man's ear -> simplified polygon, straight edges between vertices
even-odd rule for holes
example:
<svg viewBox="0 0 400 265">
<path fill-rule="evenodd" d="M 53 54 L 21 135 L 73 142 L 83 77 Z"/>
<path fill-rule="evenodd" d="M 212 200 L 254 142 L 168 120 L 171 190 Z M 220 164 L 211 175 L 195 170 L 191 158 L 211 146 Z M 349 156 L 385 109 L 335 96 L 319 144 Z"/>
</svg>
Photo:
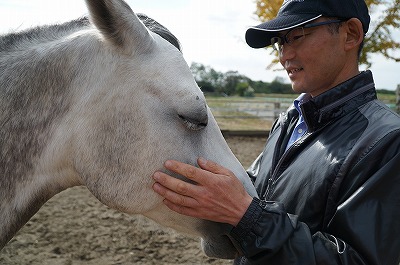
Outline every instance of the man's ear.
<svg viewBox="0 0 400 265">
<path fill-rule="evenodd" d="M 351 18 L 345 22 L 346 26 L 347 27 L 344 27 L 347 33 L 345 43 L 345 49 L 348 51 L 355 48 L 358 50 L 359 45 L 361 44 L 364 38 L 364 34 L 362 24 L 360 20 L 356 18 Z"/>
</svg>

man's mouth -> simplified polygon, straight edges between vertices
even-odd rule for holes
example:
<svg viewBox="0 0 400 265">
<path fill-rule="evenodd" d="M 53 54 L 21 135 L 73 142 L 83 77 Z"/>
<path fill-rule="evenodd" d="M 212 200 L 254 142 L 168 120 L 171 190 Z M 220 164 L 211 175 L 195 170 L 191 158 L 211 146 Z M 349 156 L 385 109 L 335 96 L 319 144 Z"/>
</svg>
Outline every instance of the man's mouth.
<svg viewBox="0 0 400 265">
<path fill-rule="evenodd" d="M 287 70 L 288 74 L 294 74 L 298 72 L 303 70 L 303 68 L 292 68 L 294 69 L 289 69 Z"/>
</svg>

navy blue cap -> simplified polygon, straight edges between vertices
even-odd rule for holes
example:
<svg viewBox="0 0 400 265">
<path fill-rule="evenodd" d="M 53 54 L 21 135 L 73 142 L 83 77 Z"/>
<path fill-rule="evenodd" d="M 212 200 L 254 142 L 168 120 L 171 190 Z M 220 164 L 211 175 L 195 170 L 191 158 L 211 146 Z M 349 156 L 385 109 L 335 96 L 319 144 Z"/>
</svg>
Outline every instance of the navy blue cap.
<svg viewBox="0 0 400 265">
<path fill-rule="evenodd" d="M 357 18 L 362 22 L 364 34 L 368 31 L 370 19 L 368 8 L 364 0 L 285 0 L 282 5 L 278 13 L 277 17 L 271 20 L 254 27 L 249 28 L 246 32 L 246 41 L 249 46 L 253 48 L 262 48 L 271 45 L 271 38 L 277 35 L 278 32 L 291 29 L 302 25 L 321 17 L 332 17 L 344 19 Z"/>
</svg>

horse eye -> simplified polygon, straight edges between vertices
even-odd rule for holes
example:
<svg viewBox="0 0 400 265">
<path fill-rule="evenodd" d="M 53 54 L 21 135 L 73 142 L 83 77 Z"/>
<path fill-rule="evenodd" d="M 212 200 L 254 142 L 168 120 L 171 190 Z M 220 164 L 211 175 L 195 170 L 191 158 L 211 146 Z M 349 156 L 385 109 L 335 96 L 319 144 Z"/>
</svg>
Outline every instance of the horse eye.
<svg viewBox="0 0 400 265">
<path fill-rule="evenodd" d="M 189 129 L 195 131 L 200 130 L 206 127 L 208 123 L 208 115 L 201 117 L 202 116 L 195 117 L 191 117 L 180 115 L 177 116 L 182 120 L 182 121 L 185 126 Z"/>
</svg>

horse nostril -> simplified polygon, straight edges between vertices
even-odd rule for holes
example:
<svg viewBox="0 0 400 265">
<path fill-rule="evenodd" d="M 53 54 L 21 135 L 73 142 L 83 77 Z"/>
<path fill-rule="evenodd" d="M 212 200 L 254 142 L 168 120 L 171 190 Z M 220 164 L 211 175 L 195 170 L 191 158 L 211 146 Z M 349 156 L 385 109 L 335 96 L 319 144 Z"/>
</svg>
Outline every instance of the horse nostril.
<svg viewBox="0 0 400 265">
<path fill-rule="evenodd" d="M 206 114 L 207 115 L 202 115 L 194 117 L 190 117 L 182 115 L 178 115 L 181 120 L 186 127 L 191 130 L 200 130 L 206 127 L 208 123 L 208 115 Z"/>
</svg>

